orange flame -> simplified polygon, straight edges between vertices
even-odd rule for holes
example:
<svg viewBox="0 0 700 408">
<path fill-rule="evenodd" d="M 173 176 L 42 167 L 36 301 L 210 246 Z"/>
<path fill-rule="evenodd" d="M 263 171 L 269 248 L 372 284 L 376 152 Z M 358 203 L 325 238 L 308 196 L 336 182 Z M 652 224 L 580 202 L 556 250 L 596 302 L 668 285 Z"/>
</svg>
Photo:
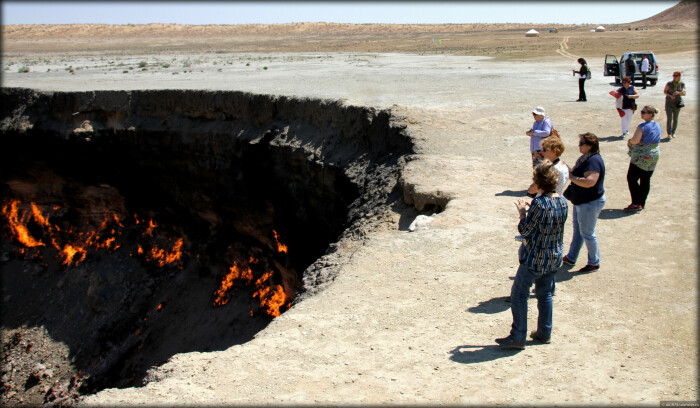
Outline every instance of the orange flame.
<svg viewBox="0 0 700 408">
<path fill-rule="evenodd" d="M 286 303 L 286 295 L 281 285 L 275 285 L 265 286 L 272 276 L 272 270 L 262 275 L 255 283 L 256 287 L 258 288 L 253 295 L 254 298 L 259 298 L 260 302 L 260 307 L 269 315 L 275 317 L 279 316 L 281 314 L 280 309 Z"/>
<path fill-rule="evenodd" d="M 154 232 L 157 227 L 157 224 L 152 220 L 154 219 L 150 219 L 149 222 L 149 224 L 145 232 L 144 231 L 144 235 L 149 235 L 147 236 L 153 237 Z"/>
<path fill-rule="evenodd" d="M 280 243 L 278 233 L 274 230 L 272 230 L 277 248 L 278 253 L 288 253 L 288 249 L 287 245 Z"/>
<path fill-rule="evenodd" d="M 235 280 L 241 280 L 245 285 L 249 286 L 253 284 L 255 288 L 253 298 L 258 298 L 260 303 L 260 308 L 267 314 L 273 317 L 278 317 L 281 313 L 280 309 L 287 303 L 287 296 L 282 286 L 269 283 L 274 273 L 271 271 L 266 272 L 253 283 L 253 271 L 248 267 L 243 267 L 234 262 L 233 266 L 231 266 L 229 272 L 223 279 L 220 288 L 213 294 L 215 295 L 214 306 L 224 306 L 229 300 L 229 293 L 232 289 Z M 251 261 L 259 262 L 258 260 L 251 257 Z M 251 318 L 254 314 L 251 310 Z"/>
<path fill-rule="evenodd" d="M 85 260 L 89 250 L 97 250 L 103 248 L 113 251 L 120 247 L 115 238 L 121 233 L 115 228 L 108 229 L 109 224 L 112 219 L 119 227 L 123 227 L 117 214 L 113 213 L 106 215 L 99 226 L 89 231 L 75 232 L 71 229 L 64 232 L 56 225 L 50 224 L 49 215 L 42 212 L 38 205 L 32 202 L 29 205 L 32 210 L 24 211 L 19 210 L 19 200 L 14 200 L 2 207 L 2 213 L 7 218 L 12 236 L 24 246 L 30 248 L 38 246 L 47 246 L 44 242 L 32 236 L 28 228 L 28 222 L 33 221 L 43 229 L 43 236 L 58 252 L 64 266 L 76 265 Z M 57 206 L 53 206 L 54 211 L 61 208 Z"/>
<path fill-rule="evenodd" d="M 214 301 L 214 306 L 222 306 L 229 302 L 228 292 L 232 289 L 235 280 L 243 280 L 245 284 L 250 284 L 253 279 L 253 273 L 250 267 L 244 267 L 239 265 L 235 263 L 229 268 L 229 272 L 223 279 L 220 288 L 214 293 L 216 297 Z"/>
<path fill-rule="evenodd" d="M 13 235 L 20 243 L 27 247 L 45 246 L 45 244 L 32 236 L 25 224 L 29 221 L 29 217 L 27 213 L 20 214 L 18 210 L 19 200 L 13 200 L 9 204 L 2 207 L 2 213 L 8 220 L 9 225 Z M 36 208 L 32 202 L 32 211 Z M 39 220 L 45 220 L 42 216 Z M 36 212 L 39 212 L 37 207 Z"/>
<path fill-rule="evenodd" d="M 167 251 L 159 248 L 155 246 L 151 249 L 149 256 L 146 256 L 148 260 L 156 261 L 160 267 L 165 267 L 163 266 L 174 264 L 182 260 L 182 254 L 183 238 L 179 238 L 173 246 L 171 250 Z"/>
<path fill-rule="evenodd" d="M 75 262 L 76 265 L 84 260 L 87 254 L 87 253 L 83 248 L 75 247 L 69 244 L 67 244 L 60 252 L 64 265 L 70 265 L 76 255 L 79 255 Z"/>
</svg>

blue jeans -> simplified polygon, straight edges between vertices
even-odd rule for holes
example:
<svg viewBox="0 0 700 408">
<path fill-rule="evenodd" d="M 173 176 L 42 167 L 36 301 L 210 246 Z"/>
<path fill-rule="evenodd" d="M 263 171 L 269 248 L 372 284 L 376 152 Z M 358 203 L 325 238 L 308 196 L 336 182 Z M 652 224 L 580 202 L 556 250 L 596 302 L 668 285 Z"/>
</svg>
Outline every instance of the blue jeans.
<svg viewBox="0 0 700 408">
<path fill-rule="evenodd" d="M 552 325 L 552 309 L 553 311 L 552 294 L 554 287 L 556 270 L 545 273 L 540 273 L 536 272 L 524 265 L 519 266 L 511 291 L 511 308 L 513 320 L 510 336 L 513 340 L 525 344 L 527 332 L 527 301 L 530 293 L 530 287 L 535 283 L 535 293 L 538 303 L 538 331 L 540 336 L 545 339 L 551 337 Z"/>
<path fill-rule="evenodd" d="M 575 262 L 585 241 L 588 252 L 588 265 L 595 266 L 600 265 L 600 257 L 598 241 L 595 232 L 595 227 L 598 217 L 606 202 L 604 193 L 600 198 L 584 204 L 574 205 L 573 216 L 573 235 L 568 254 L 566 256 L 570 261 Z"/>
</svg>

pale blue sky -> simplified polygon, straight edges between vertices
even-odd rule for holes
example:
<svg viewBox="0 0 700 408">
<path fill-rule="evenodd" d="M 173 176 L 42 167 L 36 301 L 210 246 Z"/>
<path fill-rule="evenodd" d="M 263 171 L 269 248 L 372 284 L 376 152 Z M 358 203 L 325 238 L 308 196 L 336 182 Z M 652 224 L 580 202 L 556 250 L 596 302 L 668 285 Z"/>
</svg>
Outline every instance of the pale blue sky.
<svg viewBox="0 0 700 408">
<path fill-rule="evenodd" d="M 380 2 L 360 1 L 314 1 L 310 2 L 294 1 L 221 1 L 209 2 L 171 1 L 57 1 L 2 1 L 2 24 L 65 24 L 80 23 L 127 24 L 171 23 L 201 25 L 210 24 L 268 24 L 304 22 L 426 24 L 451 23 L 520 23 L 613 24 L 628 23 L 650 17 L 677 4 L 681 0 L 669 1 L 612 1 L 590 0 L 558 1 L 449 1 L 445 2 L 403 1 Z"/>
</svg>

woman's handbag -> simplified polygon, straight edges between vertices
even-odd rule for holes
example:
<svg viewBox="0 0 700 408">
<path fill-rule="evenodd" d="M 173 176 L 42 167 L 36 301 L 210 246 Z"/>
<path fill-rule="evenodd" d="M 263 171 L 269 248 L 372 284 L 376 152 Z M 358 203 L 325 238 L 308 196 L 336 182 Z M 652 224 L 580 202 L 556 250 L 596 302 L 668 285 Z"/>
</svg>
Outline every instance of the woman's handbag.
<svg viewBox="0 0 700 408">
<path fill-rule="evenodd" d="M 683 101 L 679 98 L 675 103 L 676 103 L 676 107 L 680 109 L 681 108 L 685 107 L 685 105 Z"/>
<path fill-rule="evenodd" d="M 637 106 L 635 102 L 636 101 L 631 101 L 630 106 L 630 108 L 632 111 L 636 111 L 637 110 Z"/>
</svg>

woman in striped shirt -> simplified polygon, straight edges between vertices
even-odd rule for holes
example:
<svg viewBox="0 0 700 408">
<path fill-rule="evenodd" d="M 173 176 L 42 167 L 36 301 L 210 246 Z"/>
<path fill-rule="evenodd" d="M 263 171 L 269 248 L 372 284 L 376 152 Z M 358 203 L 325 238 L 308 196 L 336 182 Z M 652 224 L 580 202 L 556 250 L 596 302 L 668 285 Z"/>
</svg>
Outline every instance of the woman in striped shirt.
<svg viewBox="0 0 700 408">
<path fill-rule="evenodd" d="M 549 344 L 552 330 L 552 296 L 555 280 L 555 274 L 562 261 L 563 253 L 563 235 L 564 225 L 568 215 L 568 205 L 565 198 L 555 192 L 558 181 L 558 171 L 550 160 L 545 160 L 533 170 L 533 181 L 538 187 L 540 195 L 533 199 L 528 207 L 527 200 L 519 199 L 515 204 L 520 216 L 518 229 L 524 240 L 524 248 L 519 252 L 520 264 L 511 291 L 511 308 L 513 320 L 510 336 L 495 340 L 501 347 L 511 349 L 524 349 L 527 329 L 527 304 L 530 288 L 534 282 L 539 313 L 537 330 L 530 332 L 532 339 Z"/>
</svg>

